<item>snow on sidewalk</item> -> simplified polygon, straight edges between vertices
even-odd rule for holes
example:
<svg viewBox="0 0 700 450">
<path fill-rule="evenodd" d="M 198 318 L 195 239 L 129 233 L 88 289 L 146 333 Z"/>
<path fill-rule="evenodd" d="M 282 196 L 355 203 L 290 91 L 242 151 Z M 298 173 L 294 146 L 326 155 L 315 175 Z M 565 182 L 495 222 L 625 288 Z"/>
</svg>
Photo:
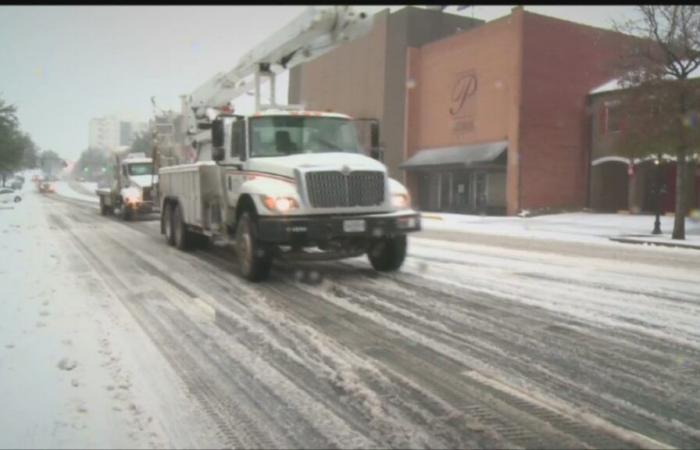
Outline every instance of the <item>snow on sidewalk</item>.
<svg viewBox="0 0 700 450">
<path fill-rule="evenodd" d="M 424 212 L 422 216 L 422 225 L 424 230 L 440 230 L 487 234 L 573 242 L 610 243 L 609 238 L 632 235 L 641 236 L 650 235 L 654 222 L 654 215 L 601 214 L 580 212 L 546 215 L 526 218 L 515 217 L 468 215 Z M 700 246 L 700 222 L 686 218 L 686 243 Z M 673 227 L 673 217 L 663 216 L 661 220 L 661 228 L 668 240 Z"/>
<path fill-rule="evenodd" d="M 42 210 L 48 208 L 48 200 L 38 193 L 27 192 L 23 201 L 13 207 L 0 209 L 0 317 L 0 395 L 4 412 L 0 416 L 0 448 L 129 448 L 193 446 L 195 434 L 185 440 L 172 438 L 173 416 L 191 409 L 175 374 L 128 313 L 84 259 L 65 238 L 53 218 Z M 196 429 L 186 430 L 180 422 L 181 434 Z"/>
</svg>

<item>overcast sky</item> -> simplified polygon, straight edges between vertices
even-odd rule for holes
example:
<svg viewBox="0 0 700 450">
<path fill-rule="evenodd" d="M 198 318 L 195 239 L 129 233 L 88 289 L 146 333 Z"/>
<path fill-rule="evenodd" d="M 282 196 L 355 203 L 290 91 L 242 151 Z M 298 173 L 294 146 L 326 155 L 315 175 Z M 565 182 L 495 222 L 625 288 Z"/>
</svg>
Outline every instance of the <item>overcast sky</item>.
<svg viewBox="0 0 700 450">
<path fill-rule="evenodd" d="M 218 72 L 230 70 L 242 55 L 301 13 L 303 6 L 0 6 L 0 98 L 17 106 L 21 126 L 42 149 L 51 149 L 70 160 L 75 160 L 88 145 L 88 123 L 91 118 L 113 114 L 146 122 L 152 115 L 151 97 L 155 96 L 160 108 L 179 110 L 179 95 L 189 93 Z M 632 16 L 633 8 L 629 6 L 526 6 L 525 10 L 608 29 L 613 21 Z M 476 6 L 457 11 L 455 6 L 448 8 L 447 12 L 490 20 L 510 14 L 511 6 Z M 278 94 L 286 101 L 286 76 L 280 78 Z M 372 6 L 364 8 L 374 13 L 384 7 Z M 253 104 L 249 98 L 244 101 L 246 109 Z"/>
</svg>

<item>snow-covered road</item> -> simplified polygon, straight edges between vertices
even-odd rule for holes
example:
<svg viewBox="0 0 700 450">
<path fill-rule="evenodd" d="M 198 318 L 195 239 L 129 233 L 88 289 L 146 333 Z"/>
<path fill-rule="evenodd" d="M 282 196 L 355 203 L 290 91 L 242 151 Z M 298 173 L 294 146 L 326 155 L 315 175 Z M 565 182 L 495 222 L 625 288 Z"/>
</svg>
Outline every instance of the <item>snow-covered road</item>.
<svg viewBox="0 0 700 450">
<path fill-rule="evenodd" d="M 95 205 L 74 199 L 30 194 L 16 210 L 0 211 L 2 262 L 3 317 L 18 318 L 0 328 L 0 375 L 15 415 L 0 417 L 0 446 L 213 446 L 283 448 L 375 447 L 552 448 L 700 447 L 700 251 L 605 244 L 532 241 L 516 237 L 475 240 L 469 235 L 418 235 L 410 240 L 410 255 L 401 273 L 386 275 L 374 273 L 364 258 L 330 263 L 277 263 L 269 282 L 254 285 L 240 280 L 230 250 L 219 248 L 182 253 L 166 245 L 153 219 L 126 223 L 100 216 Z M 109 371 L 131 382 L 125 394 L 140 414 L 132 414 L 108 391 Z M 55 393 L 26 400 L 21 393 L 41 386 Z M 79 363 L 69 373 L 55 367 L 64 356 Z M 58 300 L 42 306 L 52 288 L 61 293 Z M 120 420 L 122 425 L 103 433 L 102 425 Z M 44 440 L 25 441 L 34 432 Z M 70 379 L 82 374 L 77 388 Z M 65 335 L 73 347 L 60 344 Z"/>
</svg>

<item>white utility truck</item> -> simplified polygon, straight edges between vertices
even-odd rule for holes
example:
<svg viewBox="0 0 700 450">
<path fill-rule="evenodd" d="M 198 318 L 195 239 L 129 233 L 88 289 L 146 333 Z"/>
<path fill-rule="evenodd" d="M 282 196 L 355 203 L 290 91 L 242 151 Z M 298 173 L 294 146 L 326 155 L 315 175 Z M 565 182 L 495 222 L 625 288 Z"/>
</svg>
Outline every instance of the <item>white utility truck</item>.
<svg viewBox="0 0 700 450">
<path fill-rule="evenodd" d="M 368 17 L 347 7 L 311 8 L 257 50 L 252 52 L 228 75 L 219 75 L 183 101 L 183 114 L 192 114 L 196 125 L 190 144 L 197 148 L 198 162 L 159 168 L 159 190 L 161 210 L 161 230 L 168 243 L 184 250 L 205 239 L 234 244 L 241 274 L 252 282 L 265 279 L 269 274 L 273 258 L 298 259 L 335 259 L 366 254 L 375 270 L 386 271 L 398 269 L 404 261 L 407 246 L 406 233 L 420 229 L 420 215 L 411 208 L 408 192 L 399 182 L 388 177 L 386 168 L 382 163 L 363 154 L 352 118 L 344 114 L 308 111 L 274 105 L 274 64 L 288 67 L 315 56 L 367 29 Z M 252 74 L 254 78 L 257 112 L 248 116 L 233 114 L 228 103 L 237 95 L 249 89 L 243 78 Z M 266 107 L 260 106 L 260 82 L 262 77 L 271 78 L 270 101 Z M 313 47 L 320 43 L 323 51 Z"/>
<path fill-rule="evenodd" d="M 123 220 L 130 220 L 139 214 L 152 212 L 157 206 L 153 191 L 157 178 L 153 170 L 153 160 L 142 153 L 132 153 L 121 159 L 115 155 L 116 166 L 110 186 L 96 189 L 96 193 L 99 197 L 101 215 L 112 215 L 116 209 Z"/>
</svg>

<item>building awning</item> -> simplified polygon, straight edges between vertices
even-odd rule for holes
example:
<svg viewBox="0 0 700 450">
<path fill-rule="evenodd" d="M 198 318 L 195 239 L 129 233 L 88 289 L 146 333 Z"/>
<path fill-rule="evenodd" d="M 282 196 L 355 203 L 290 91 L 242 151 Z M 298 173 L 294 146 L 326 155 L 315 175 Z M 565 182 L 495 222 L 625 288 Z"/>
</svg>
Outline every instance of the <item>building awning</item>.
<svg viewBox="0 0 700 450">
<path fill-rule="evenodd" d="M 497 141 L 488 143 L 460 146 L 429 149 L 423 149 L 403 163 L 398 166 L 401 168 L 407 170 L 435 168 L 443 166 L 449 166 L 463 168 L 475 166 L 494 165 L 505 166 L 505 158 L 501 158 L 507 149 L 508 141 Z"/>
</svg>

